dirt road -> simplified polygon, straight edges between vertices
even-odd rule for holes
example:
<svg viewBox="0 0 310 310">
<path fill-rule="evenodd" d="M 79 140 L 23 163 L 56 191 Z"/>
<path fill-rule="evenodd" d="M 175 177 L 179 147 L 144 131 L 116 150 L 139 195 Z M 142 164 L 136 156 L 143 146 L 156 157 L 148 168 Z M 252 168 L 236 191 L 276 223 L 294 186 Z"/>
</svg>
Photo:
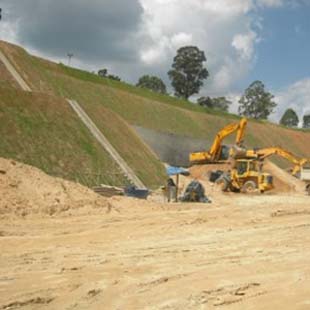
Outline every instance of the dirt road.
<svg viewBox="0 0 310 310">
<path fill-rule="evenodd" d="M 2 212 L 0 223 L 0 309 L 277 309 L 310 309 L 310 212 L 309 197 L 289 195 L 241 196 L 230 194 L 216 197 L 213 193 L 214 204 L 169 204 L 154 202 L 145 202 L 121 197 L 97 200 L 94 208 L 88 199 L 85 208 L 75 202 L 72 208 L 59 208 L 60 212 L 48 213 L 29 212 L 35 198 L 28 202 L 26 215 L 20 212 Z M 11 187 L 15 168 L 7 168 L 0 175 L 0 186 L 10 193 L 24 188 L 22 179 Z M 53 179 L 40 175 L 42 186 Z M 93 196 L 85 191 L 83 200 Z M 66 182 L 66 191 L 70 192 L 70 184 Z M 14 200 L 15 208 L 23 206 Z M 59 195 L 59 189 L 50 195 Z M 60 182 L 53 180 L 55 187 Z M 33 175 L 28 171 L 28 178 Z M 33 190 L 32 197 L 37 195 Z M 64 203 L 69 203 L 63 198 Z"/>
</svg>

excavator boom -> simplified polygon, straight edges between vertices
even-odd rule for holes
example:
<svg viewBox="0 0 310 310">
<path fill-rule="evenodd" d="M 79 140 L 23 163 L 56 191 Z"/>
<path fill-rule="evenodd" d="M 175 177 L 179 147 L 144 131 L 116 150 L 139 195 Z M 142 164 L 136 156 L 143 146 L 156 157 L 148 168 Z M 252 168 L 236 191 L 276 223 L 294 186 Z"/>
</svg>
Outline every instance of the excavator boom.
<svg viewBox="0 0 310 310">
<path fill-rule="evenodd" d="M 216 135 L 212 145 L 209 151 L 190 153 L 190 164 L 202 164 L 207 163 L 216 162 L 220 160 L 222 148 L 222 141 L 228 136 L 235 132 L 237 132 L 235 143 L 238 145 L 242 142 L 245 133 L 245 129 L 247 124 L 247 118 L 242 118 L 239 123 L 233 123 L 226 126 L 219 131 Z"/>
<path fill-rule="evenodd" d="M 236 140 L 237 141 L 235 141 L 237 145 L 241 142 L 244 136 L 245 129 L 247 122 L 248 121 L 244 118 L 243 117 L 239 123 L 233 123 L 226 126 L 217 133 L 212 146 L 211 147 L 209 153 L 212 158 L 212 155 L 216 155 L 221 146 L 223 139 L 224 139 L 231 134 L 237 131 Z"/>
</svg>

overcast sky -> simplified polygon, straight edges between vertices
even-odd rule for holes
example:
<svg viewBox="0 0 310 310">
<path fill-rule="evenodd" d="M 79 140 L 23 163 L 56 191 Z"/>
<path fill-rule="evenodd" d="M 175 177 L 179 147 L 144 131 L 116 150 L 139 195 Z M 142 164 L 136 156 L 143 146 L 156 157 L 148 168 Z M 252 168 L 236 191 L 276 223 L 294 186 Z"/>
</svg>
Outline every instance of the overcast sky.
<svg viewBox="0 0 310 310">
<path fill-rule="evenodd" d="M 268 90 L 275 94 L 278 107 L 271 119 L 278 120 L 286 108 L 293 107 L 300 116 L 310 111 L 310 0 L 0 0 L 2 11 L 2 20 L 0 24 L 0 39 L 23 45 L 31 52 L 53 60 L 65 62 L 67 53 L 73 52 L 72 65 L 95 71 L 106 66 L 111 73 L 119 75 L 122 79 L 134 84 L 142 74 L 158 75 L 169 85 L 167 74 L 177 49 L 186 45 L 196 45 L 205 52 L 210 75 L 199 95 L 221 96 L 225 95 L 235 100 L 253 80 L 259 79 L 264 82 Z M 235 113 L 237 104 L 232 109 Z"/>
</svg>

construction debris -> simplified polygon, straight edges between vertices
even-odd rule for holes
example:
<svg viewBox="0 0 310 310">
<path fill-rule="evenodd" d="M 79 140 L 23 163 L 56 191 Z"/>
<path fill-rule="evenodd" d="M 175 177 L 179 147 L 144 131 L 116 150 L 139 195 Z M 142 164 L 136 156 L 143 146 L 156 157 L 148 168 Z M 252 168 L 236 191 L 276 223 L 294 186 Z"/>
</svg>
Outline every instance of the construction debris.
<svg viewBox="0 0 310 310">
<path fill-rule="evenodd" d="M 101 184 L 100 186 L 94 187 L 93 188 L 93 189 L 96 193 L 106 197 L 119 196 L 120 196 L 124 195 L 124 189 L 119 187 L 112 186 Z"/>
</svg>

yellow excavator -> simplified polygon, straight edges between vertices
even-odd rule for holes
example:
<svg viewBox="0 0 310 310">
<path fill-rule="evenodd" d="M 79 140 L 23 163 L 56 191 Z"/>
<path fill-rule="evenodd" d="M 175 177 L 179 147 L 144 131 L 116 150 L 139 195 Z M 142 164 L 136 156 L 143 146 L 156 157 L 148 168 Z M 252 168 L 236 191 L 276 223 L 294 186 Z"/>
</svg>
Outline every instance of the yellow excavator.
<svg viewBox="0 0 310 310">
<path fill-rule="evenodd" d="M 305 158 L 299 158 L 290 152 L 280 147 L 270 147 L 258 149 L 253 149 L 247 150 L 237 147 L 233 147 L 230 151 L 230 156 L 235 159 L 245 158 L 250 159 L 257 159 L 261 161 L 268 157 L 273 155 L 277 155 L 291 162 L 293 166 L 291 173 L 294 176 L 298 177 L 302 168 L 309 160 Z"/>
<path fill-rule="evenodd" d="M 225 146 L 222 145 L 222 141 L 228 136 L 237 131 L 236 139 L 235 141 L 236 145 L 240 145 L 242 143 L 247 123 L 247 118 L 242 118 L 239 123 L 232 123 L 228 125 L 223 128 L 217 133 L 213 143 L 209 151 L 197 152 L 190 154 L 189 159 L 191 165 L 198 164 L 217 163 L 221 162 L 225 162 L 228 158 L 228 153 L 225 157 L 224 152 Z"/>
</svg>

